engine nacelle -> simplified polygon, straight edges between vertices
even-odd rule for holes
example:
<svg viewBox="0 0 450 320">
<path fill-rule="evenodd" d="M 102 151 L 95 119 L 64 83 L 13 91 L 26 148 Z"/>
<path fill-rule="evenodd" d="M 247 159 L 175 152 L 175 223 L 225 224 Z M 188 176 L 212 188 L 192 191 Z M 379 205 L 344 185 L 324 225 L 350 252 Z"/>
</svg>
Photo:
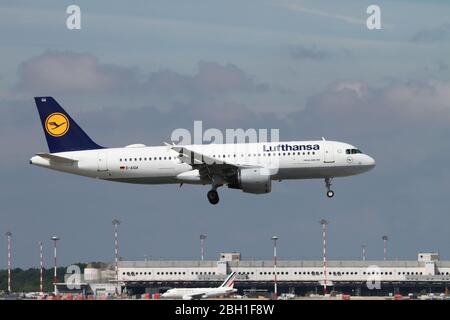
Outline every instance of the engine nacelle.
<svg viewBox="0 0 450 320">
<path fill-rule="evenodd" d="M 237 176 L 237 180 L 233 183 L 228 185 L 229 188 L 241 189 L 243 192 L 257 194 L 262 194 L 271 192 L 271 176 L 268 169 L 262 168 L 252 168 L 250 169 L 239 169 Z"/>
</svg>

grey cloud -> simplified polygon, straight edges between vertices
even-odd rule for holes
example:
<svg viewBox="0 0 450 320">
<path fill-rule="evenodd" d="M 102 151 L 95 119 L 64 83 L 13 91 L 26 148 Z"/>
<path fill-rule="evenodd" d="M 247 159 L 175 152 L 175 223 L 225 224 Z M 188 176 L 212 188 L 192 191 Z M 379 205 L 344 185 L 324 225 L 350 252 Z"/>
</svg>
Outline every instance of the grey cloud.
<svg viewBox="0 0 450 320">
<path fill-rule="evenodd" d="M 242 70 L 233 64 L 221 65 L 214 62 L 199 61 L 198 66 L 198 72 L 192 76 L 183 75 L 167 69 L 151 73 L 145 85 L 149 90 L 171 94 L 182 93 L 187 93 L 204 95 L 208 95 L 220 93 L 239 92 L 259 92 L 268 90 L 268 84 L 258 84 L 247 74 Z"/>
<path fill-rule="evenodd" d="M 47 51 L 42 54 L 34 57 L 22 63 L 19 68 L 20 81 L 17 88 L 29 92 L 50 94 L 65 93 L 71 94 L 84 93 L 115 93 L 119 91 L 136 92 L 143 94 L 151 93 L 165 96 L 177 94 L 191 96 L 224 94 L 234 92 L 259 92 L 268 90 L 268 85 L 263 83 L 256 83 L 253 78 L 240 68 L 233 64 L 222 65 L 218 63 L 201 61 L 198 64 L 198 72 L 193 75 L 183 75 L 169 69 L 165 69 L 142 75 L 137 68 L 133 68 L 101 63 L 98 58 L 91 54 L 66 51 L 62 52 L 56 51 Z"/>
<path fill-rule="evenodd" d="M 392 81 L 384 86 L 378 87 L 355 81 L 339 81 L 333 84 L 326 90 L 320 94 L 311 97 L 308 103 L 309 108 L 324 115 L 331 114 L 336 117 L 346 117 L 350 115 L 354 116 L 360 114 L 373 118 L 388 117 L 417 123 L 418 121 L 438 119 L 444 123 L 450 122 L 450 107 L 448 103 L 450 96 L 450 82 L 433 80 L 427 81 L 416 81 L 400 82 Z"/>
<path fill-rule="evenodd" d="M 331 56 L 330 52 L 320 48 L 315 45 L 308 46 L 304 45 L 299 45 L 291 47 L 289 52 L 291 57 L 295 59 L 299 59 L 322 60 L 330 58 Z"/>
<path fill-rule="evenodd" d="M 413 35 L 412 40 L 413 42 L 430 43 L 438 42 L 443 41 L 449 41 L 450 39 L 450 24 L 445 24 L 434 28 L 423 30 L 420 31 Z"/>
<path fill-rule="evenodd" d="M 48 50 L 42 54 L 34 57 L 20 64 L 19 69 L 20 81 L 17 88 L 27 91 L 49 93 L 87 93 L 104 92 L 116 90 L 120 88 L 133 88 L 136 84 L 136 72 L 134 69 L 105 64 L 100 63 L 98 59 L 93 55 L 85 53 L 78 53 L 67 51 L 62 52 Z"/>
</svg>

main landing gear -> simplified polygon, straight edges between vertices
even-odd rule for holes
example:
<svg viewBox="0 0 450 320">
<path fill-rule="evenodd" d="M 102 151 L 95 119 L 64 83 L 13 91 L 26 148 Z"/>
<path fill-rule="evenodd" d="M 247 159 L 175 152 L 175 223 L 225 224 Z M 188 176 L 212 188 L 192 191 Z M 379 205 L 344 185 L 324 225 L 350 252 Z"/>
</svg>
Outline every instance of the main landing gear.
<svg viewBox="0 0 450 320">
<path fill-rule="evenodd" d="M 332 186 L 331 182 L 332 178 L 325 178 L 325 183 L 327 190 L 327 194 L 326 192 L 327 197 L 332 198 L 334 195 L 334 191 L 331 190 L 331 184 Z"/>
<path fill-rule="evenodd" d="M 217 190 L 211 190 L 207 193 L 207 197 L 210 203 L 214 205 L 216 205 L 219 201 L 219 196 Z"/>
<path fill-rule="evenodd" d="M 217 188 L 223 185 L 224 181 L 223 182 L 223 177 L 216 175 L 214 175 L 211 180 L 212 180 L 212 188 L 207 194 L 208 201 L 212 204 L 215 205 L 220 201 L 219 196 L 217 190 Z"/>
</svg>

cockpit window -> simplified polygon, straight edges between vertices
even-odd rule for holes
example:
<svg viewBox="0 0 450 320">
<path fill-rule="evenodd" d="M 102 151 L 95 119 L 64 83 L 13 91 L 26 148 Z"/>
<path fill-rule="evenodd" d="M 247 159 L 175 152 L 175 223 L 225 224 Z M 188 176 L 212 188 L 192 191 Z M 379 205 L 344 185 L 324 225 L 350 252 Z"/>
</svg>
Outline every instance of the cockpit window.
<svg viewBox="0 0 450 320">
<path fill-rule="evenodd" d="M 356 149 L 346 149 L 346 154 L 357 154 L 362 153 L 360 150 Z"/>
</svg>

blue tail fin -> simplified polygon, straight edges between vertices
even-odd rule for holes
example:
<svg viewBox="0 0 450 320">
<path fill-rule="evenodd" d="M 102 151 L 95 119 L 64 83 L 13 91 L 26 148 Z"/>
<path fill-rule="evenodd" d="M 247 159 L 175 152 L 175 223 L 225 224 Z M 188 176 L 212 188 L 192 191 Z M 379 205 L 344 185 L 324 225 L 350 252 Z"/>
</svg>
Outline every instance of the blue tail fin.
<svg viewBox="0 0 450 320">
<path fill-rule="evenodd" d="M 97 144 L 84 132 L 70 116 L 52 97 L 34 97 L 44 131 L 49 149 L 50 153 L 55 153 L 59 152 L 85 150 L 102 149 L 103 147 Z"/>
</svg>

